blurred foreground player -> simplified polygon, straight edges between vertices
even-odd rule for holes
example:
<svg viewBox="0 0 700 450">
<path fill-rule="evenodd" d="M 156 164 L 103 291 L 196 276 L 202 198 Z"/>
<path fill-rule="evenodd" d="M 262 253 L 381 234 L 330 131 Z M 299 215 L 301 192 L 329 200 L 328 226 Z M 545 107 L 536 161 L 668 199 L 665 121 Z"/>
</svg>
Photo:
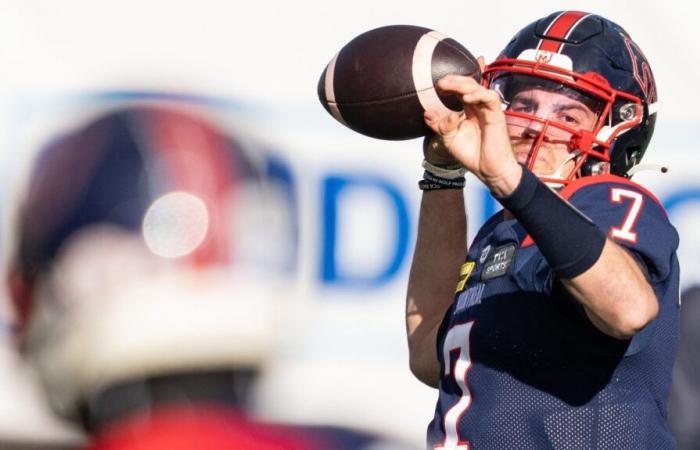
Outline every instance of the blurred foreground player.
<svg viewBox="0 0 700 450">
<path fill-rule="evenodd" d="M 8 278 L 15 309 L 18 346 L 39 371 L 53 409 L 62 416 L 80 424 L 91 434 L 91 450 L 292 449 L 362 448 L 374 440 L 371 436 L 330 428 L 310 428 L 263 424 L 247 415 L 251 386 L 274 348 L 279 315 L 284 315 L 283 273 L 291 271 L 296 263 L 295 196 L 290 172 L 274 157 L 230 138 L 200 112 L 152 105 L 129 107 L 108 113 L 55 140 L 37 156 L 16 221 L 17 236 Z"/>
<path fill-rule="evenodd" d="M 425 119 L 436 135 L 426 141 L 419 233 L 408 288 L 406 318 L 412 370 L 420 380 L 440 390 L 435 415 L 427 433 L 430 446 L 441 449 L 669 449 L 675 446 L 667 421 L 667 404 L 678 338 L 679 296 L 678 236 L 655 196 L 629 179 L 642 159 L 654 129 L 657 95 L 651 68 L 639 48 L 622 28 L 601 16 L 566 10 L 538 20 L 517 33 L 494 63 L 485 68 L 483 85 L 468 77 L 448 76 L 437 83 L 441 91 L 461 96 L 463 113 L 426 112 Z M 505 208 L 486 222 L 467 250 L 463 188 L 465 171 L 471 172 Z"/>
</svg>

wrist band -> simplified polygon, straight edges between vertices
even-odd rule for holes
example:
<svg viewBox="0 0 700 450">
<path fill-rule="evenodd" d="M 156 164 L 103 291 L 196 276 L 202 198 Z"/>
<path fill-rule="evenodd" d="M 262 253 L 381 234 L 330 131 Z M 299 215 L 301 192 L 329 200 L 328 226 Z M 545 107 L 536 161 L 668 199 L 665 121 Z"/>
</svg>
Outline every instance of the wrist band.
<svg viewBox="0 0 700 450">
<path fill-rule="evenodd" d="M 426 170 L 423 175 L 423 179 L 418 182 L 419 189 L 423 191 L 428 191 L 446 189 L 463 189 L 465 185 L 465 179 L 463 176 L 455 179 L 448 179 L 436 176 Z"/>
<path fill-rule="evenodd" d="M 514 192 L 505 197 L 494 197 L 524 226 L 555 273 L 564 278 L 572 278 L 586 271 L 597 261 L 601 254 L 606 241 L 606 234 L 592 221 L 567 201 L 563 199 L 543 183 L 529 170 L 523 167 L 522 179 Z"/>
<path fill-rule="evenodd" d="M 428 191 L 446 189 L 463 189 L 465 185 L 465 177 L 466 169 L 458 164 L 442 166 L 433 164 L 424 159 L 421 165 L 425 170 L 423 174 L 423 179 L 418 182 L 419 189 L 423 191 Z"/>
<path fill-rule="evenodd" d="M 424 159 L 421 165 L 424 169 L 431 174 L 444 179 L 457 179 L 464 176 L 466 172 L 465 168 L 459 164 L 447 165 L 445 166 L 435 165 L 431 163 Z"/>
<path fill-rule="evenodd" d="M 463 189 L 464 184 L 460 185 L 448 186 L 426 180 L 419 180 L 418 185 L 419 189 L 423 191 L 428 191 L 448 189 Z"/>
</svg>

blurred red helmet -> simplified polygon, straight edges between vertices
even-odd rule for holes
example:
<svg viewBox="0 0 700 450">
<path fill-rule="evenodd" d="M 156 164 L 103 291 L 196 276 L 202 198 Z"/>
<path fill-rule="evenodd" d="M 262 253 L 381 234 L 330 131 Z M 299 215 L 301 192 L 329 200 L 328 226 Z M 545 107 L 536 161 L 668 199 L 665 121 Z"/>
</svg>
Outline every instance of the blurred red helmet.
<svg viewBox="0 0 700 450">
<path fill-rule="evenodd" d="M 14 227 L 16 247 L 10 252 L 8 279 L 14 307 L 16 334 L 20 348 L 38 368 L 53 407 L 64 416 L 75 417 L 76 406 L 118 380 L 200 368 L 254 367 L 262 363 L 269 353 L 274 336 L 273 302 L 281 296 L 275 288 L 295 269 L 297 246 L 296 203 L 292 174 L 280 158 L 249 140 L 232 138 L 221 124 L 199 110 L 160 105 L 138 105 L 107 112 L 55 139 L 38 153 L 20 196 Z"/>
</svg>

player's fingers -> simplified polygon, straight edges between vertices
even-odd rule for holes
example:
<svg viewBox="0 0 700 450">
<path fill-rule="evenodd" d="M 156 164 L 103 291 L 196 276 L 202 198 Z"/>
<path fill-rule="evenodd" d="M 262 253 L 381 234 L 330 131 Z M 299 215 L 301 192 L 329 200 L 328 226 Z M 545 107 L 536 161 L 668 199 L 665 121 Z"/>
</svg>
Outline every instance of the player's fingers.
<svg viewBox="0 0 700 450">
<path fill-rule="evenodd" d="M 494 91 L 483 88 L 462 95 L 461 99 L 464 104 L 470 107 L 469 109 L 482 116 L 489 119 L 497 118 L 501 118 L 503 115 L 500 98 L 498 94 Z"/>
<path fill-rule="evenodd" d="M 461 95 L 465 99 L 469 99 L 469 104 L 482 103 L 487 103 L 491 106 L 496 106 L 500 109 L 500 98 L 496 92 L 486 88 L 471 77 L 455 75 L 449 75 L 440 79 L 437 84 L 438 89 L 443 93 L 449 93 Z"/>
<path fill-rule="evenodd" d="M 440 133 L 444 135 L 453 134 L 457 132 L 460 124 L 462 120 L 462 115 L 456 112 L 452 112 L 443 118 L 443 120 L 439 123 L 439 127 Z"/>
<path fill-rule="evenodd" d="M 428 127 L 432 129 L 435 133 L 439 134 L 439 123 L 441 119 L 441 115 L 437 112 L 433 111 L 424 111 L 424 120 Z"/>
<path fill-rule="evenodd" d="M 446 120 L 450 113 L 447 113 L 439 111 L 432 110 L 428 110 L 424 112 L 424 119 L 427 125 L 432 128 L 436 128 L 441 121 Z"/>
<path fill-rule="evenodd" d="M 442 135 L 453 133 L 458 129 L 460 121 L 462 120 L 462 114 L 455 112 L 450 112 L 446 114 L 442 114 L 432 110 L 424 112 L 424 119 L 427 125 L 435 132 Z"/>
<path fill-rule="evenodd" d="M 425 111 L 424 114 L 424 120 L 425 122 L 430 128 L 435 129 L 437 125 L 437 123 L 440 119 L 440 115 L 438 112 L 432 111 Z"/>
<path fill-rule="evenodd" d="M 484 70 L 486 65 L 485 63 L 485 59 L 483 56 L 479 56 L 477 59 L 477 61 L 480 67 L 480 69 L 483 73 L 483 69 Z"/>
<path fill-rule="evenodd" d="M 438 88 L 444 93 L 450 93 L 459 95 L 462 102 L 467 110 L 475 109 L 476 114 L 493 116 L 495 118 L 502 115 L 501 100 L 497 93 L 484 87 L 473 79 L 469 77 L 454 75 L 448 75 L 438 81 Z"/>
<path fill-rule="evenodd" d="M 472 78 L 467 76 L 455 75 L 448 75 L 438 80 L 437 85 L 436 85 L 439 91 L 444 94 L 456 94 L 463 95 L 472 92 L 476 89 L 481 88 L 481 85 Z"/>
<path fill-rule="evenodd" d="M 485 89 L 479 89 L 466 93 L 461 96 L 463 103 L 476 106 L 482 104 L 490 108 L 500 109 L 501 102 L 499 97 L 497 93 L 491 90 Z"/>
</svg>

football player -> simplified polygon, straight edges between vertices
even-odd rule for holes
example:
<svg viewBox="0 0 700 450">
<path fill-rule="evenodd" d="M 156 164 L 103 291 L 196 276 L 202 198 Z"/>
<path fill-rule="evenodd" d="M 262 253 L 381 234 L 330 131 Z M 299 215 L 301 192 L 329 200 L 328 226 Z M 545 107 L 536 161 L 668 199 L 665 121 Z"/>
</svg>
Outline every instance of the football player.
<svg viewBox="0 0 700 450">
<path fill-rule="evenodd" d="M 448 76 L 437 82 L 441 92 L 459 95 L 464 107 L 461 113 L 426 112 L 425 121 L 436 134 L 426 139 L 419 231 L 408 286 L 406 316 L 411 368 L 417 379 L 440 390 L 434 417 L 428 429 L 428 445 L 440 449 L 533 449 L 550 448 L 673 449 L 666 408 L 678 337 L 679 303 L 678 235 L 655 196 L 631 180 L 650 141 L 656 117 L 657 93 L 651 69 L 641 50 L 620 26 L 598 15 L 565 10 L 538 20 L 518 32 L 495 61 L 484 69 L 482 85 L 468 77 Z M 467 249 L 463 191 L 465 171 L 473 174 L 505 208 L 485 223 Z"/>
<path fill-rule="evenodd" d="M 11 252 L 8 280 L 14 306 L 17 343 L 23 354 L 38 370 L 53 410 L 89 432 L 91 450 L 298 449 L 359 449 L 382 442 L 379 437 L 353 430 L 270 424 L 253 419 L 249 403 L 256 377 L 274 352 L 277 330 L 287 302 L 280 301 L 279 293 L 295 267 L 297 234 L 294 184 L 285 164 L 250 140 L 234 139 L 203 110 L 167 104 L 132 104 L 102 114 L 54 139 L 35 159 L 15 220 L 16 246 Z"/>
</svg>

